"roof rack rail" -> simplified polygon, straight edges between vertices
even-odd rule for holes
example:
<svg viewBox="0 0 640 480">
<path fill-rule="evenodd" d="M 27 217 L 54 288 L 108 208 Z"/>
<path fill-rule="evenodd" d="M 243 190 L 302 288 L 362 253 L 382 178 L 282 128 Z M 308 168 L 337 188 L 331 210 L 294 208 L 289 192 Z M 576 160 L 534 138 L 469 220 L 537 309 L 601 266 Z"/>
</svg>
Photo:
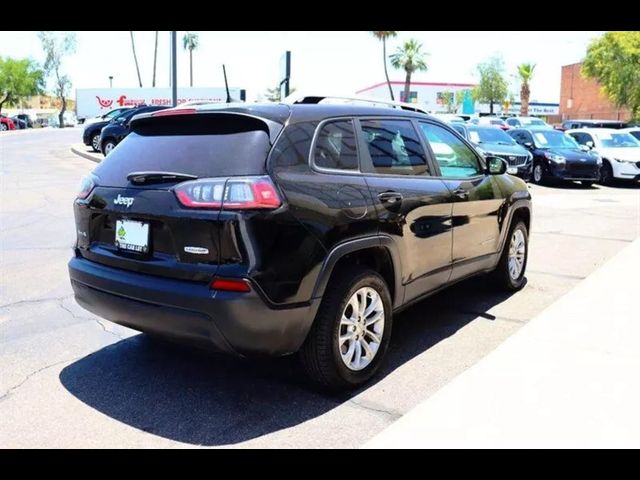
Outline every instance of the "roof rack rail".
<svg viewBox="0 0 640 480">
<path fill-rule="evenodd" d="M 281 103 L 296 104 L 317 104 L 326 99 L 332 99 L 363 102 L 374 104 L 380 104 L 402 109 L 413 111 L 420 113 L 428 114 L 427 111 L 413 104 L 402 102 L 391 101 L 365 97 L 355 96 L 318 95 L 300 95 L 292 94 L 285 98 Z"/>
</svg>

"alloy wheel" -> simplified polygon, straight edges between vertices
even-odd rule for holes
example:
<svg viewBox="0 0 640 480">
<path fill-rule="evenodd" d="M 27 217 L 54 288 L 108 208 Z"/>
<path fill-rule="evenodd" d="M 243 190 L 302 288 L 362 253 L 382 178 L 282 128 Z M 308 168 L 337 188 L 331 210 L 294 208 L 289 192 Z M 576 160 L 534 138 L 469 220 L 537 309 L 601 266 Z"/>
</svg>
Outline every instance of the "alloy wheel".
<svg viewBox="0 0 640 480">
<path fill-rule="evenodd" d="M 338 335 L 338 347 L 343 362 L 350 370 L 358 371 L 367 367 L 375 357 L 381 344 L 384 331 L 384 323 L 385 319 L 384 306 L 381 297 L 375 289 L 368 287 L 362 287 L 352 295 L 343 312 L 341 317 Z"/>
<path fill-rule="evenodd" d="M 512 235 L 509 248 L 508 261 L 508 266 L 509 274 L 512 280 L 517 280 L 520 276 L 524 267 L 526 248 L 526 244 L 523 232 L 519 229 L 516 229 Z"/>
</svg>

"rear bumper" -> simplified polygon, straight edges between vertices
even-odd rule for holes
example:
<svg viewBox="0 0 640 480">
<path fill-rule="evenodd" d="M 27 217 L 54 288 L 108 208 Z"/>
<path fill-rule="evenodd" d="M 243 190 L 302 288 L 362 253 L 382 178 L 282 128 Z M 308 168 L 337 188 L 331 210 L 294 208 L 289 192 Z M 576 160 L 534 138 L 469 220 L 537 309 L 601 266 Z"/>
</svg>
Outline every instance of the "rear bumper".
<svg viewBox="0 0 640 480">
<path fill-rule="evenodd" d="M 76 301 L 84 308 L 103 318 L 140 331 L 153 333 L 223 352 L 245 356 L 258 354 L 277 356 L 295 352 L 302 345 L 312 323 L 319 301 L 313 301 L 308 305 L 291 308 L 271 308 L 255 288 L 249 293 L 211 291 L 206 284 L 171 279 L 121 270 L 76 257 L 71 259 L 68 266 Z"/>
</svg>

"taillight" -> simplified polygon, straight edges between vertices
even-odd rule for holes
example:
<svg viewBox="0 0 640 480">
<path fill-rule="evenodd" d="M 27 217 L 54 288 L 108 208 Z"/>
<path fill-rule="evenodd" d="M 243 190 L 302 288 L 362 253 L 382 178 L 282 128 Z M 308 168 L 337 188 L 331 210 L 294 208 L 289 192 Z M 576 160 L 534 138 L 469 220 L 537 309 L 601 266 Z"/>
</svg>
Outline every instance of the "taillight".
<svg viewBox="0 0 640 480">
<path fill-rule="evenodd" d="M 243 209 L 277 209 L 282 203 L 277 191 L 271 180 L 268 176 L 257 176 L 255 177 L 236 177 L 200 179 L 181 183 L 173 189 L 179 201 L 183 206 L 192 208 L 236 210 Z"/>
<path fill-rule="evenodd" d="M 243 279 L 216 278 L 210 283 L 210 288 L 214 290 L 225 291 L 239 292 L 244 293 L 250 292 L 251 288 L 249 282 Z"/>
<path fill-rule="evenodd" d="M 77 196 L 78 199 L 86 199 L 89 195 L 95 186 L 94 176 L 90 175 L 86 175 L 81 181 L 80 187 Z"/>
</svg>

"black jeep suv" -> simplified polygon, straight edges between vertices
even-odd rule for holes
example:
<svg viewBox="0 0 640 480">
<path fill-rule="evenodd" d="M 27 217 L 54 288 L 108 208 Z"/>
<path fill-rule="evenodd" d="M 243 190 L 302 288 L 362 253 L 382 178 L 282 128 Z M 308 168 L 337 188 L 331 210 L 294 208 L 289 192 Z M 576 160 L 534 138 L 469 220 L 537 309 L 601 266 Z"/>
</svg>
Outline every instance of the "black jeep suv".
<svg viewBox="0 0 640 480">
<path fill-rule="evenodd" d="M 475 274 L 492 272 L 500 285 L 514 291 L 524 286 L 531 212 L 530 195 L 523 180 L 505 174 L 505 161 L 495 157 L 482 158 L 473 147 L 442 122 L 411 109 L 322 103 L 322 97 L 308 97 L 296 104 L 206 105 L 137 115 L 131 122 L 131 134 L 84 180 L 74 205 L 77 231 L 75 254 L 68 266 L 77 303 L 97 315 L 132 328 L 240 355 L 284 355 L 298 352 L 303 365 L 315 382 L 332 389 L 350 388 L 366 382 L 379 368 L 389 344 L 394 313 L 444 287 Z"/>
</svg>

